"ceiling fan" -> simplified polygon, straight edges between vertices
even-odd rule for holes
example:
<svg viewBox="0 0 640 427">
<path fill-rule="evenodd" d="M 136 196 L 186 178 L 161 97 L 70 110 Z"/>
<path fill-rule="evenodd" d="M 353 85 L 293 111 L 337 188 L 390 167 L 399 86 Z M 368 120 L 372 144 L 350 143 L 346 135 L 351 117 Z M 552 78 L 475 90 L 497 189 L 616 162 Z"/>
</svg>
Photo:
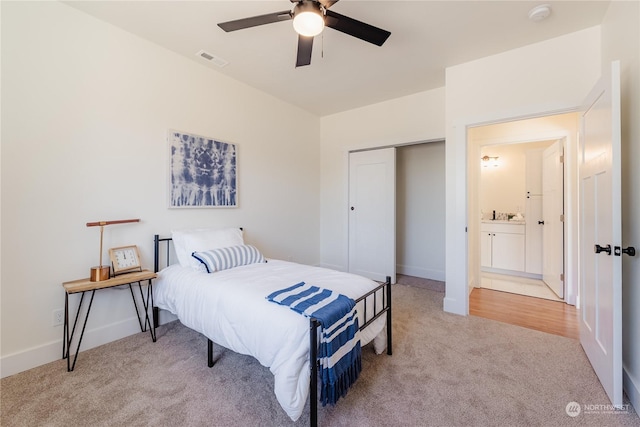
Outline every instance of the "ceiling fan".
<svg viewBox="0 0 640 427">
<path fill-rule="evenodd" d="M 289 0 L 295 4 L 293 10 L 289 10 L 267 14 L 220 23 L 217 25 L 227 32 L 293 19 L 293 25 L 298 35 L 298 43 L 296 67 L 310 65 L 314 35 L 320 34 L 325 26 L 329 27 L 378 46 L 382 46 L 391 33 L 387 31 L 329 10 L 329 8 L 339 0 Z"/>
</svg>

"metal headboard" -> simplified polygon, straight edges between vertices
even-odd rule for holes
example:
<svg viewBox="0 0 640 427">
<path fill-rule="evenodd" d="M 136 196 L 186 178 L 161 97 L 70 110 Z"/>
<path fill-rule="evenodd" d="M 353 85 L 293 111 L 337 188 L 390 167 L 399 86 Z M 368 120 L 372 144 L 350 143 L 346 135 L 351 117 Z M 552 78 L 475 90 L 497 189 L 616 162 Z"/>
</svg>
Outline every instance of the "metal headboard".
<svg viewBox="0 0 640 427">
<path fill-rule="evenodd" d="M 154 237 L 154 272 L 158 272 L 160 269 L 160 248 L 161 242 L 166 242 L 165 245 L 166 249 L 163 251 L 165 256 L 165 260 L 164 267 L 170 265 L 170 243 L 173 239 L 171 237 L 167 237 L 161 238 L 157 233 Z"/>
</svg>

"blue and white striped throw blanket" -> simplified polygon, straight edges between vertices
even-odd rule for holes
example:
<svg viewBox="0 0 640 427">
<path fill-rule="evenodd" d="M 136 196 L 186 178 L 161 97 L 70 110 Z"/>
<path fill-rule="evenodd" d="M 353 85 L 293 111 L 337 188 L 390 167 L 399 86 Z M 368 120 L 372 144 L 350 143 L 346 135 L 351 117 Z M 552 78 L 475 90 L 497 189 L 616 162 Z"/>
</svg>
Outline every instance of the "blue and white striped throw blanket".
<svg viewBox="0 0 640 427">
<path fill-rule="evenodd" d="M 289 307 L 293 310 L 307 317 L 316 318 L 321 324 L 321 338 L 319 355 L 321 378 L 321 401 L 324 407 L 328 402 L 334 406 L 338 399 L 346 394 L 349 388 L 357 379 L 362 368 L 361 359 L 361 346 L 359 336 L 359 329 L 354 300 L 346 296 L 329 290 L 301 282 L 288 288 L 276 291 L 266 297 L 270 301 Z"/>
</svg>

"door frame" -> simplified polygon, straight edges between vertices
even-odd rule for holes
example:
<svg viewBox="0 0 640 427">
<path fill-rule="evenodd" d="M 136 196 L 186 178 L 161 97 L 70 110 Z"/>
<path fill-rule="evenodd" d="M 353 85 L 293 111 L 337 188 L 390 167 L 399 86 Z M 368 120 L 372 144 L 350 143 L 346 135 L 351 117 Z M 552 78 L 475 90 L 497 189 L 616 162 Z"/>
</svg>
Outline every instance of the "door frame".
<svg viewBox="0 0 640 427">
<path fill-rule="evenodd" d="M 443 136 L 442 138 L 436 138 L 406 142 L 390 143 L 383 143 L 379 145 L 371 144 L 372 145 L 354 146 L 346 147 L 343 152 L 342 163 L 344 174 L 347 178 L 347 185 L 344 186 L 343 199 L 342 205 L 344 214 L 342 216 L 343 230 L 345 230 L 342 247 L 344 252 L 344 265 L 342 268 L 338 266 L 333 266 L 334 269 L 348 271 L 349 267 L 349 205 L 350 201 L 349 194 L 349 182 L 350 160 L 350 154 L 354 152 L 369 151 L 390 148 L 396 149 L 403 147 L 439 142 L 444 142 L 446 151 L 446 140 Z M 396 179 L 397 177 L 397 169 L 396 171 Z M 395 282 L 395 276 L 393 283 Z"/>
<path fill-rule="evenodd" d="M 452 178 L 447 175 L 447 186 L 457 186 L 456 199 L 447 198 L 447 212 L 456 212 L 455 217 L 447 223 L 447 247 L 446 252 L 447 266 L 446 270 L 447 282 L 444 306 L 445 311 L 468 316 L 469 310 L 468 296 L 480 279 L 479 236 L 480 217 L 474 214 L 478 203 L 473 203 L 474 194 L 471 182 L 479 176 L 480 145 L 469 141 L 469 129 L 483 126 L 550 117 L 579 112 L 579 106 L 557 110 L 539 111 L 512 117 L 499 116 L 481 119 L 469 119 L 454 123 L 455 140 L 447 145 L 446 157 L 453 156 L 449 161 L 456 163 L 456 170 L 465 171 L 465 175 Z M 566 138 L 567 144 L 572 146 L 565 153 L 565 183 L 572 183 L 565 186 L 565 283 L 573 284 L 567 290 L 565 301 L 573 305 L 577 303 L 578 273 L 577 208 L 577 172 L 574 166 L 577 156 L 577 137 L 564 130 L 542 130 L 530 141 Z M 455 149 L 456 141 L 464 141 L 463 149 Z M 516 138 L 510 137 L 509 142 L 515 142 Z M 462 264 L 467 268 L 459 268 Z"/>
<path fill-rule="evenodd" d="M 503 146 L 508 145 L 533 144 L 540 142 L 554 141 L 553 143 L 560 141 L 563 153 L 567 151 L 567 138 L 568 132 L 561 132 L 564 136 L 560 137 L 546 138 L 538 138 L 538 136 L 519 138 L 514 138 L 507 136 L 502 136 L 477 142 L 479 151 L 487 147 Z M 478 239 L 477 243 L 469 245 L 469 256 L 476 247 L 478 259 L 481 260 L 481 241 Z M 480 190 L 480 184 L 482 168 L 477 168 L 475 179 L 471 179 L 469 183 L 477 183 L 476 189 L 479 194 Z M 565 266 L 567 259 L 567 248 L 563 245 L 562 254 L 562 272 L 566 274 L 565 270 Z M 563 180 L 562 184 L 563 194 L 563 208 L 567 201 L 565 198 L 565 192 L 566 168 L 563 167 Z M 563 280 L 563 291 L 562 301 L 566 301 L 565 295 L 567 295 L 567 280 Z M 473 211 L 473 203 L 470 203 L 472 193 L 474 190 L 470 185 L 469 192 L 469 212 Z M 567 227 L 563 225 L 563 241 L 566 241 L 567 235 Z M 476 277 L 480 278 L 482 274 L 481 262 L 477 265 L 479 270 Z M 528 273 L 524 272 L 518 276 L 531 278 L 532 276 Z M 470 222 L 474 220 L 474 216 L 469 214 Z M 539 280 L 543 281 L 544 271 L 543 271 Z M 517 123 L 522 120 L 519 120 L 511 123 Z M 575 290 L 579 287 L 576 283 Z M 492 125 L 483 125 L 487 127 Z M 468 141 L 467 144 L 473 144 Z M 479 154 L 476 158 L 480 158 Z M 557 117 L 557 114 L 552 115 Z M 479 210 L 475 209 L 476 213 Z M 469 156 L 470 159 L 474 157 Z M 478 223 L 478 230 L 480 226 Z"/>
</svg>

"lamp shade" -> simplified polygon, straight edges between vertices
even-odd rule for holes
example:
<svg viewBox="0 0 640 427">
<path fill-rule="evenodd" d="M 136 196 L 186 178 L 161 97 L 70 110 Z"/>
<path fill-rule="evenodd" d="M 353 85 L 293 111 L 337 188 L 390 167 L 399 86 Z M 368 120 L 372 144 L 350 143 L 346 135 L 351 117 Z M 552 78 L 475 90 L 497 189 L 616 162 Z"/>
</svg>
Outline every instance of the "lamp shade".
<svg viewBox="0 0 640 427">
<path fill-rule="evenodd" d="M 303 2 L 297 4 L 294 10 L 293 26 L 296 32 L 303 36 L 312 37 L 321 33 L 324 28 L 324 20 L 322 12 L 316 2 Z"/>
</svg>

